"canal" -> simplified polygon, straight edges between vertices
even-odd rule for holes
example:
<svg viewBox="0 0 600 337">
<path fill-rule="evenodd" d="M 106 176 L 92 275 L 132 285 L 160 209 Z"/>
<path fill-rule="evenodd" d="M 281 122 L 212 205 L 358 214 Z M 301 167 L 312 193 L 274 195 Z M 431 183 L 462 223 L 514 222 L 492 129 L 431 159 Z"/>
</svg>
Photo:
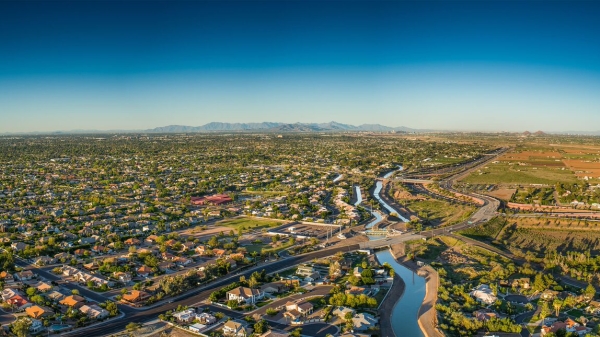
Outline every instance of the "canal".
<svg viewBox="0 0 600 337">
<path fill-rule="evenodd" d="M 418 324 L 418 314 L 423 301 L 425 297 L 426 287 L 425 279 L 417 275 L 396 261 L 390 251 L 380 251 L 376 255 L 381 264 L 386 262 L 390 264 L 394 270 L 396 274 L 402 278 L 405 284 L 405 289 L 401 298 L 395 305 L 391 315 L 392 327 L 396 337 L 402 337 L 406 336 L 415 337 L 425 337 Z M 382 187 L 382 183 L 377 180 L 374 194 L 375 198 L 379 201 L 382 206 L 392 212 L 397 212 L 380 198 L 380 194 Z M 371 228 L 382 220 L 381 214 L 377 211 L 371 213 L 376 217 L 373 221 L 366 226 L 366 228 Z M 384 239 L 381 235 L 380 237 L 371 236 L 370 240 Z M 391 171 L 383 177 L 388 178 L 396 171 Z M 403 170 L 401 165 L 398 170 Z M 406 223 L 408 220 L 402 218 Z"/>
</svg>

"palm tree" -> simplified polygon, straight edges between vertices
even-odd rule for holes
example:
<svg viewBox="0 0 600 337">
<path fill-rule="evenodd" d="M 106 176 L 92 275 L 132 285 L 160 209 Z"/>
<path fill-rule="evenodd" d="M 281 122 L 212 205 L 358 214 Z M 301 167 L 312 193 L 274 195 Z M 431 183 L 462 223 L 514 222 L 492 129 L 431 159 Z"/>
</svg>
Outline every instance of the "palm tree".
<svg viewBox="0 0 600 337">
<path fill-rule="evenodd" d="M 560 310 L 563 305 L 563 301 L 557 298 L 553 302 L 553 306 L 555 310 L 557 318 L 558 318 L 560 311 Z"/>
</svg>

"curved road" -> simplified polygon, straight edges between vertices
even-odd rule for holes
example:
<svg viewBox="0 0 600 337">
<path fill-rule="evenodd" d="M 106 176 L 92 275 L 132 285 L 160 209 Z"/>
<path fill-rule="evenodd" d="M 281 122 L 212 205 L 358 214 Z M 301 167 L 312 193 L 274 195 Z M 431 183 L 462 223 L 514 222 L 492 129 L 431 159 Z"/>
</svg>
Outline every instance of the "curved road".
<svg viewBox="0 0 600 337">
<path fill-rule="evenodd" d="M 115 319 L 99 325 L 78 329 L 71 332 L 63 333 L 62 336 L 71 336 L 75 337 L 84 336 L 101 336 L 115 333 L 124 330 L 126 325 L 131 322 L 144 323 L 156 319 L 158 315 L 167 311 L 176 309 L 178 305 L 191 306 L 208 298 L 211 292 L 236 280 L 242 275 L 249 278 L 254 271 L 264 269 L 267 273 L 271 273 L 288 268 L 294 265 L 310 261 L 316 258 L 320 258 L 332 255 L 340 251 L 344 252 L 359 249 L 359 245 L 348 245 L 314 252 L 292 257 L 246 270 L 242 273 L 230 276 L 211 283 L 196 290 L 191 293 L 185 294 L 178 299 L 160 306 L 150 308 L 146 310 L 138 310 L 121 305 L 119 307 L 125 314 L 124 318 Z M 85 296 L 89 296 L 86 294 L 81 293 Z"/>
</svg>

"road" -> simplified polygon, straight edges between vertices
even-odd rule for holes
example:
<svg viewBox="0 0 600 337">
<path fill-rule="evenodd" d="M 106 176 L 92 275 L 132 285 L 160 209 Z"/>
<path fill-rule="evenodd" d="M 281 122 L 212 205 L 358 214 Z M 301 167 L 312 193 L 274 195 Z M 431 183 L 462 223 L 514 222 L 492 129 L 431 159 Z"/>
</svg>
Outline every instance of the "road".
<svg viewBox="0 0 600 337">
<path fill-rule="evenodd" d="M 477 246 L 486 249 L 504 257 L 511 260 L 520 265 L 524 264 L 526 260 L 522 258 L 516 256 L 510 252 L 506 251 L 477 240 L 471 239 L 467 237 L 453 234 L 448 234 L 455 238 L 463 241 L 471 245 Z M 578 288 L 583 289 L 587 287 L 588 283 L 577 280 L 565 275 L 555 275 L 555 277 L 565 284 Z M 531 266 L 535 269 L 539 271 L 543 270 L 542 266 L 531 262 Z M 597 291 L 600 291 L 600 287 L 596 287 Z"/>
<path fill-rule="evenodd" d="M 106 322 L 105 324 L 83 328 L 62 334 L 62 336 L 76 337 L 83 336 L 101 336 L 115 333 L 124 330 L 126 325 L 131 322 L 144 323 L 156 319 L 158 315 L 167 311 L 176 309 L 178 305 L 187 306 L 192 306 L 208 298 L 211 292 L 232 282 L 238 280 L 243 275 L 248 279 L 254 271 L 265 269 L 267 273 L 273 273 L 290 267 L 298 264 L 307 262 L 316 258 L 320 258 L 332 255 L 338 252 L 345 252 L 359 249 L 359 245 L 351 245 L 349 246 L 342 246 L 292 257 L 254 268 L 249 269 L 242 273 L 226 277 L 200 288 L 196 292 L 186 294 L 170 303 L 144 310 L 137 310 L 120 306 L 125 314 L 124 318 Z"/>
<path fill-rule="evenodd" d="M 302 299 L 317 297 L 328 295 L 333 286 L 328 285 L 324 286 L 319 286 L 309 292 L 302 294 L 297 294 L 293 295 L 280 299 L 278 299 L 256 310 L 248 313 L 251 314 L 256 314 L 265 315 L 268 308 L 274 308 L 285 305 L 289 301 L 294 301 Z"/>
<path fill-rule="evenodd" d="M 64 287 L 70 290 L 78 290 L 81 295 L 100 303 L 106 301 L 107 299 L 106 297 L 98 293 L 91 291 L 86 288 L 73 283 L 66 282 L 62 282 L 62 278 L 48 271 L 41 268 L 36 267 L 30 264 L 21 258 L 16 258 L 16 265 L 26 270 L 31 270 L 35 274 L 44 278 L 50 281 L 54 281 L 60 283 Z M 121 305 L 121 309 L 126 309 L 127 307 Z"/>
</svg>

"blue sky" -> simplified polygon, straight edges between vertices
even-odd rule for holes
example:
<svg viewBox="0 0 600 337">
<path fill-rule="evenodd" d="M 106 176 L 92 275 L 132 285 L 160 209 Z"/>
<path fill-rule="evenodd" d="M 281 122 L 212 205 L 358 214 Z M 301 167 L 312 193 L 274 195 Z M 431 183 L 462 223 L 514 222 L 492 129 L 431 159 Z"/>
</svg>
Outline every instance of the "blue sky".
<svg viewBox="0 0 600 337">
<path fill-rule="evenodd" d="M 162 2 L 158 1 L 0 2 L 0 132 L 16 132 L 85 129 L 142 129 L 173 124 L 199 125 L 211 122 L 322 122 L 335 121 L 354 124 L 370 123 L 421 128 L 496 131 L 505 130 L 588 131 L 600 129 L 600 21 L 596 16 L 600 9 L 600 2 L 484 1 L 441 1 L 323 1 Z"/>
</svg>

